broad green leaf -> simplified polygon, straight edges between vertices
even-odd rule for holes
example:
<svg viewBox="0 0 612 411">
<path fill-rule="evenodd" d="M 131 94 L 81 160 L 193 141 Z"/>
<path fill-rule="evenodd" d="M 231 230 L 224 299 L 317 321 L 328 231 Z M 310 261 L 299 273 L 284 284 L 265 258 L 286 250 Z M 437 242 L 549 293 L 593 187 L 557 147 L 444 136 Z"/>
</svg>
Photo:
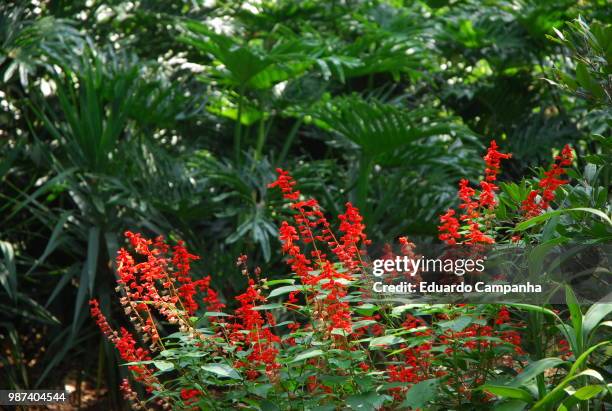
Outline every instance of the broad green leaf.
<svg viewBox="0 0 612 411">
<path fill-rule="evenodd" d="M 374 324 L 378 323 L 377 322 L 376 320 L 360 320 L 362 321 L 358 321 L 351 324 L 352 328 L 353 331 L 358 329 L 364 327 Z"/>
<path fill-rule="evenodd" d="M 574 379 L 582 375 L 587 375 L 596 378 L 601 379 L 601 375 L 595 371 L 589 369 L 577 374 L 584 364 L 591 353 L 601 347 L 612 343 L 612 341 L 604 341 L 591 347 L 578 357 L 565 378 L 551 391 L 543 398 L 536 403 L 533 408 L 534 411 L 544 409 L 557 402 L 564 396 L 564 389 Z"/>
<path fill-rule="evenodd" d="M 558 321 L 562 322 L 561 318 L 553 311 L 544 307 L 529 304 L 519 303 L 505 303 L 505 305 L 506 305 L 518 308 L 527 311 L 535 312 L 544 314 L 549 315 L 555 317 Z"/>
<path fill-rule="evenodd" d="M 372 316 L 379 308 L 379 307 L 373 304 L 367 303 L 354 307 L 355 311 L 361 315 L 368 316 Z"/>
<path fill-rule="evenodd" d="M 174 370 L 174 365 L 172 362 L 166 361 L 153 361 L 153 363 L 157 369 L 158 367 L 158 369 L 163 372 L 172 370 L 173 368 Z"/>
<path fill-rule="evenodd" d="M 315 349 L 313 350 L 308 351 L 298 354 L 291 362 L 291 363 L 301 361 L 315 357 L 321 356 L 325 354 L 324 353 L 323 351 L 319 349 Z"/>
<path fill-rule="evenodd" d="M 509 398 L 518 399 L 530 403 L 534 400 L 530 393 L 527 390 L 520 388 L 488 384 L 479 387 L 480 390 L 484 390 L 490 392 L 495 395 L 504 398 Z"/>
<path fill-rule="evenodd" d="M 377 392 L 372 391 L 363 394 L 359 394 L 348 396 L 346 399 L 346 404 L 351 408 L 349 409 L 364 411 L 375 411 L 379 409 L 384 403 L 387 397 Z"/>
<path fill-rule="evenodd" d="M 440 322 L 436 324 L 442 328 L 446 328 L 450 329 L 455 332 L 459 332 L 466 328 L 466 327 L 473 322 L 473 318 L 469 316 L 461 316 L 453 320 Z"/>
<path fill-rule="evenodd" d="M 577 207 L 579 208 L 564 209 L 552 211 L 532 218 L 528 220 L 522 222 L 516 225 L 515 231 L 522 231 L 530 228 L 536 225 L 544 222 L 556 215 L 573 212 L 584 212 L 592 214 L 602 219 L 603 221 L 612 226 L 612 221 L 609 216 L 600 210 L 591 208 Z"/>
<path fill-rule="evenodd" d="M 545 358 L 531 363 L 518 374 L 511 383 L 512 386 L 517 387 L 525 384 L 542 373 L 547 369 L 559 366 L 567 362 L 555 357 L 550 358 Z"/>
<path fill-rule="evenodd" d="M 430 401 L 436 398 L 439 383 L 437 379 L 431 379 L 422 381 L 414 385 L 409 389 L 405 399 L 402 404 L 402 407 L 407 407 L 413 409 L 424 407 Z"/>
<path fill-rule="evenodd" d="M 612 313 L 612 303 L 595 303 L 589 308 L 584 316 L 583 328 L 583 332 L 585 337 L 585 343 L 587 343 L 590 336 L 591 332 L 597 328 L 598 324 L 600 324 L 602 320 Z"/>
<path fill-rule="evenodd" d="M 224 377 L 234 379 L 241 379 L 240 374 L 232 367 L 226 364 L 210 364 L 201 366 L 201 368 L 220 377 Z"/>
<path fill-rule="evenodd" d="M 573 327 L 576 346 L 577 347 L 573 347 L 574 353 L 581 353 L 583 348 L 584 341 L 582 331 L 582 313 L 578 302 L 574 293 L 569 285 L 566 285 L 565 289 L 566 293 L 566 302 L 568 306 L 570 313 L 571 320 Z"/>
<path fill-rule="evenodd" d="M 369 346 L 372 347 L 379 347 L 391 345 L 403 342 L 406 341 L 402 338 L 394 335 L 385 335 L 387 336 L 376 337 L 371 339 L 370 342 Z"/>
<path fill-rule="evenodd" d="M 604 390 L 604 386 L 598 385 L 591 385 L 582 387 L 576 391 L 576 392 L 572 395 L 581 401 L 587 400 L 597 395 Z"/>
<path fill-rule="evenodd" d="M 580 388 L 574 392 L 571 396 L 567 398 L 561 403 L 557 409 L 557 411 L 569 411 L 574 409 L 581 401 L 585 401 L 597 395 L 601 392 L 605 390 L 605 386 L 601 385 L 588 385 Z"/>
<path fill-rule="evenodd" d="M 269 293 L 268 298 L 272 298 L 278 296 L 290 293 L 290 292 L 299 291 L 303 290 L 303 286 L 300 286 L 293 285 L 289 286 L 284 286 L 276 288 Z"/>
</svg>

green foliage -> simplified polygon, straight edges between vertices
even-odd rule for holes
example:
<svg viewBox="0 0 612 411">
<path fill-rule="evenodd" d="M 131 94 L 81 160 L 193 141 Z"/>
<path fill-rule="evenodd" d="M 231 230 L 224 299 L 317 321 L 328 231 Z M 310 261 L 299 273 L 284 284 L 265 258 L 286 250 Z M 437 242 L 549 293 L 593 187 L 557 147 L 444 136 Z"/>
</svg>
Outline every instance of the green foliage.
<svg viewBox="0 0 612 411">
<path fill-rule="evenodd" d="M 595 330 L 601 325 L 604 318 L 612 313 L 612 305 L 607 302 L 601 302 L 591 305 L 587 313 L 583 314 L 571 288 L 566 285 L 566 296 L 569 313 L 569 323 L 563 321 L 555 312 L 545 308 L 521 304 L 515 305 L 520 309 L 549 316 L 558 321 L 558 328 L 570 344 L 573 354 L 573 359 L 569 361 L 564 361 L 558 358 L 544 358 L 531 363 L 515 378 L 503 385 L 484 385 L 480 389 L 488 391 L 502 398 L 518 399 L 522 402 L 530 405 L 531 409 L 538 410 L 550 409 L 554 406 L 558 406 L 560 410 L 567 410 L 581 403 L 581 408 L 588 405 L 584 402 L 603 392 L 606 396 L 606 379 L 597 370 L 584 367 L 590 355 L 601 349 L 609 349 L 612 344 L 611 340 L 595 341 Z M 568 370 L 563 378 L 555 385 L 539 387 L 537 397 L 532 394 L 528 388 L 535 378 L 543 382 L 543 374 L 546 370 L 559 368 L 565 366 Z M 571 382 L 572 388 L 568 393 L 564 391 Z"/>
<path fill-rule="evenodd" d="M 199 273 L 209 273 L 226 302 L 242 288 L 243 278 L 233 269 L 236 255 L 247 254 L 268 273 L 280 274 L 274 220 L 287 212 L 267 188 L 276 167 L 288 167 L 308 191 L 318 196 L 324 209 L 338 215 L 347 197 L 359 205 L 375 242 L 406 234 L 428 242 L 435 239 L 437 216 L 456 201 L 455 185 L 462 176 L 475 181 L 481 169 L 479 154 L 484 142 L 494 138 L 515 155 L 503 178 L 520 176 L 550 158 L 552 148 L 570 142 L 579 155 L 573 186 L 558 192 L 559 209 L 518 225 L 533 242 L 576 240 L 603 243 L 610 240 L 610 195 L 612 151 L 610 140 L 610 10 L 605 1 L 328 1 L 318 0 L 261 2 L 160 0 L 132 2 L 78 0 L 67 2 L 4 2 L 0 7 L 0 311 L 0 349 L 9 355 L 0 357 L 0 387 L 46 387 L 61 380 L 64 369 L 77 368 L 85 379 L 105 381 L 115 396 L 118 376 L 110 348 L 104 345 L 99 363 L 90 356 L 97 346 L 85 306 L 87 298 L 98 297 L 104 312 L 111 315 L 114 275 L 113 260 L 126 228 L 186 240 L 206 259 L 196 264 Z M 500 198 L 507 216 L 517 210 L 535 181 L 503 185 Z M 405 406 L 420 407 L 438 383 L 432 381 L 419 386 L 423 394 L 406 398 Z M 351 404 L 379 405 L 368 390 L 352 394 Z M 573 398 L 603 395 L 594 380 Z M 45 350 L 41 355 L 33 349 L 31 336 L 39 333 Z M 585 316 L 582 331 L 597 328 Z M 593 336 L 576 341 L 587 348 Z M 506 230 L 513 223 L 498 215 Z"/>
<path fill-rule="evenodd" d="M 579 95 L 597 105 L 612 105 L 612 85 L 609 80 L 612 73 L 612 24 L 603 24 L 599 22 L 595 22 L 590 25 L 581 17 L 567 23 L 567 30 L 555 30 L 557 37 L 548 36 L 551 40 L 555 41 L 567 48 L 571 53 L 571 57 L 575 64 L 575 70 L 571 75 L 559 70 L 554 71 L 564 88 Z"/>
</svg>

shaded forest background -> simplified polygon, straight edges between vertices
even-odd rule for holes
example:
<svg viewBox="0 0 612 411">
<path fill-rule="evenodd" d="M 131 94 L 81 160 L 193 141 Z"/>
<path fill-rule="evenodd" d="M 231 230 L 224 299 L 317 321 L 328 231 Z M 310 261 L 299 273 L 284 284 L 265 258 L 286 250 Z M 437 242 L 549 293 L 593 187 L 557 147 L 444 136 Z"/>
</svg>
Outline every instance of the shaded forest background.
<svg viewBox="0 0 612 411">
<path fill-rule="evenodd" d="M 439 214 L 455 203 L 457 182 L 463 177 L 478 179 L 485 145 L 492 138 L 514 156 L 505 168 L 508 177 L 518 178 L 537 165 L 549 163 L 554 149 L 569 143 L 586 158 L 602 162 L 600 141 L 610 132 L 612 31 L 609 26 L 612 10 L 606 0 L 324 1 L 111 1 L 11 1 L 0 8 L 0 388 L 61 386 L 66 377 L 116 387 L 115 354 L 100 338 L 87 314 L 87 300 L 95 297 L 110 316 L 114 279 L 113 260 L 125 229 L 183 239 L 202 258 L 195 266 L 202 275 L 209 275 L 226 302 L 244 287 L 234 259 L 244 253 L 271 278 L 285 273 L 276 237 L 280 196 L 266 188 L 278 166 L 288 169 L 335 216 L 348 198 L 362 210 L 370 237 L 381 243 L 403 234 L 422 241 L 434 241 Z"/>
</svg>

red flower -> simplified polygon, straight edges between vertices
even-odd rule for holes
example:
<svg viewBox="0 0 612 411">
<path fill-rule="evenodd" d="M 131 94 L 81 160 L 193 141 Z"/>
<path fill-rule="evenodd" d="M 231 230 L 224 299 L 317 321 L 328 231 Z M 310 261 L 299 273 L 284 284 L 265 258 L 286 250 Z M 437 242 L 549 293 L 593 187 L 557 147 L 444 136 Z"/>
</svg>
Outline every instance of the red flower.
<svg viewBox="0 0 612 411">
<path fill-rule="evenodd" d="M 492 244 L 496 241 L 491 237 L 485 234 L 480 230 L 480 225 L 476 222 L 472 222 L 470 225 L 470 230 L 467 236 L 468 241 L 466 241 L 466 244 L 476 244 L 480 243 L 485 244 Z"/>
<path fill-rule="evenodd" d="M 199 401 L 200 397 L 201 397 L 202 393 L 200 390 L 196 389 L 181 389 L 180 395 L 185 405 L 191 405 Z"/>
<path fill-rule="evenodd" d="M 103 333 L 115 346 L 118 350 L 122 359 L 127 362 L 132 362 L 147 361 L 151 359 L 149 351 L 140 347 L 136 347 L 136 343 L 131 333 L 122 327 L 121 334 L 111 328 L 105 317 L 100 310 L 97 300 L 90 300 L 90 311 L 96 322 Z M 152 391 L 155 387 L 159 385 L 159 382 L 150 369 L 145 365 L 132 365 L 128 367 L 135 375 L 136 380 L 145 383 L 147 391 Z"/>
<path fill-rule="evenodd" d="M 295 211 L 293 218 L 295 226 L 283 220 L 279 229 L 283 252 L 289 256 L 287 262 L 305 285 L 311 286 L 314 292 L 325 292 L 325 298 L 315 298 L 311 295 L 305 295 L 306 300 L 315 304 L 314 316 L 322 325 L 319 329 L 329 335 L 335 327 L 351 332 L 351 314 L 348 303 L 341 300 L 347 295 L 347 286 L 338 280 L 352 280 L 352 274 L 362 265 L 360 246 L 369 244 L 365 231 L 365 226 L 357 208 L 348 202 L 346 213 L 339 216 L 340 222 L 339 231 L 344 234 L 339 238 L 332 232 L 330 224 L 324 215 L 316 199 L 307 199 L 299 201 L 299 191 L 294 190 L 295 182 L 287 172 L 278 168 L 279 178 L 269 187 L 280 187 L 284 198 L 290 201 L 290 208 Z M 348 271 L 342 272 L 335 268 L 334 264 L 328 259 L 324 249 L 326 245 Z M 309 255 L 300 248 L 313 245 Z M 315 267 L 319 269 L 319 274 L 315 274 Z"/>
<path fill-rule="evenodd" d="M 344 233 L 337 243 L 334 239 L 328 243 L 332 250 L 350 271 L 355 271 L 361 262 L 359 244 L 361 243 L 366 245 L 370 243 L 365 233 L 365 226 L 362 222 L 363 218 L 360 214 L 358 209 L 349 202 L 346 205 L 346 213 L 338 216 L 340 222 L 339 231 Z"/>
<path fill-rule="evenodd" d="M 280 188 L 284 198 L 291 201 L 295 201 L 299 200 L 300 192 L 296 191 L 292 188 L 296 185 L 296 183 L 287 171 L 282 170 L 281 168 L 277 168 L 276 170 L 279 175 L 276 181 L 268 185 L 269 188 L 279 187 Z"/>
<path fill-rule="evenodd" d="M 549 170 L 545 171 L 545 177 L 541 179 L 538 185 L 538 189 L 531 190 L 527 197 L 522 203 L 521 207 L 527 218 L 536 216 L 547 210 L 551 203 L 555 197 L 555 191 L 561 186 L 568 183 L 568 181 L 558 178 L 567 172 L 563 167 L 571 165 L 573 158 L 573 154 L 569 145 L 565 145 L 559 156 L 555 156 L 555 161 Z"/>
<path fill-rule="evenodd" d="M 236 300 L 240 303 L 240 307 L 235 310 L 237 322 L 231 325 L 233 331 L 229 338 L 233 344 L 237 345 L 241 348 L 251 349 L 251 353 L 246 357 L 248 362 L 239 362 L 236 366 L 240 368 L 246 368 L 248 378 L 253 379 L 259 377 L 259 372 L 253 368 L 260 366 L 265 366 L 266 372 L 272 381 L 278 377 L 277 372 L 280 366 L 276 359 L 278 351 L 276 344 L 280 343 L 280 338 L 272 333 L 269 319 L 267 328 L 266 323 L 259 310 L 253 309 L 261 302 L 265 302 L 266 300 L 257 288 L 253 279 L 248 280 L 249 285 L 246 291 L 242 294 L 237 296 Z"/>
<path fill-rule="evenodd" d="M 498 147 L 495 141 L 492 140 L 484 158 L 485 164 L 485 179 L 479 182 L 481 189 L 477 200 L 475 199 L 476 191 L 469 186 L 469 181 L 464 178 L 460 180 L 458 195 L 461 201 L 459 208 L 464 211 L 457 220 L 454 210 L 448 210 L 445 214 L 440 217 L 441 225 L 438 226 L 439 234 L 438 238 L 447 244 L 452 245 L 456 244 L 461 237 L 458 231 L 460 227 L 459 220 L 465 221 L 470 229 L 465 242 L 466 244 L 485 243 L 487 244 L 495 242 L 493 238 L 486 235 L 480 230 L 480 224 L 479 220 L 483 210 L 493 210 L 497 203 L 495 196 L 495 192 L 499 189 L 495 182 L 501 169 L 500 164 L 502 159 L 507 159 L 511 158 L 511 154 L 502 153 L 498 151 Z"/>
<path fill-rule="evenodd" d="M 495 324 L 499 325 L 504 324 L 510 321 L 510 314 L 508 310 L 505 306 L 502 306 L 498 312 L 496 317 Z"/>
<path fill-rule="evenodd" d="M 448 245 L 452 245 L 456 244 L 456 239 L 459 239 L 461 237 L 458 231 L 460 227 L 458 220 L 454 216 L 456 211 L 449 209 L 444 215 L 440 216 L 440 220 L 442 224 L 438 226 L 439 234 L 438 238 L 443 241 Z"/>
<path fill-rule="evenodd" d="M 481 191 L 479 197 L 479 206 L 487 208 L 492 209 L 496 206 L 495 191 L 499 190 L 495 184 L 485 181 L 480 182 L 481 187 Z"/>
<path fill-rule="evenodd" d="M 464 215 L 461 216 L 460 219 L 470 221 L 475 218 L 479 217 L 478 209 L 479 203 L 473 200 L 473 196 L 475 195 L 475 190 L 469 187 L 469 181 L 466 179 L 461 179 L 459 183 L 459 190 L 458 195 L 462 202 L 459 206 L 460 209 L 464 210 Z"/>
<path fill-rule="evenodd" d="M 486 154 L 484 158 L 486 164 L 485 173 L 485 180 L 488 182 L 492 182 L 496 180 L 496 176 L 500 171 L 500 163 L 502 159 L 508 159 L 512 157 L 512 154 L 501 153 L 497 150 L 498 146 L 495 140 L 492 140 Z"/>
</svg>

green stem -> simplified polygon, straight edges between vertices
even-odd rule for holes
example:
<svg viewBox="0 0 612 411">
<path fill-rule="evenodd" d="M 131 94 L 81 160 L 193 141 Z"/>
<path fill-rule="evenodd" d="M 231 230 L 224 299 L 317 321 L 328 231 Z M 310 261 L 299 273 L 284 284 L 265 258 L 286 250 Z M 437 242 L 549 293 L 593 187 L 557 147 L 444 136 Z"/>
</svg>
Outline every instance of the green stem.
<svg viewBox="0 0 612 411">
<path fill-rule="evenodd" d="M 535 349 L 535 360 L 539 360 L 544 358 L 544 350 L 542 346 L 542 342 L 541 333 L 543 329 L 542 314 L 537 312 L 529 312 L 529 328 L 531 336 L 532 343 Z M 536 376 L 536 380 L 539 398 L 542 399 L 546 394 L 546 387 L 543 373 Z"/>
<path fill-rule="evenodd" d="M 303 121 L 300 117 L 293 125 L 284 143 L 281 151 L 276 162 L 276 166 L 280 166 L 286 157 L 291 146 Z"/>
<path fill-rule="evenodd" d="M 243 106 L 243 95 L 244 89 L 241 87 L 238 91 L 239 96 L 238 99 L 237 115 L 235 131 L 234 136 L 234 153 L 236 164 L 240 166 L 241 154 L 241 144 L 242 124 L 241 120 L 242 116 Z"/>
<path fill-rule="evenodd" d="M 356 202 L 358 207 L 367 220 L 369 216 L 367 209 L 367 203 L 369 184 L 369 179 L 373 164 L 373 159 L 368 154 L 362 153 L 360 158 L 359 167 L 356 190 Z"/>
<path fill-rule="evenodd" d="M 257 140 L 256 149 L 254 157 L 255 160 L 258 161 L 261 159 L 263 148 L 266 138 L 265 124 L 265 120 L 263 115 L 262 113 L 262 117 L 259 123 Z"/>
<path fill-rule="evenodd" d="M 104 340 L 102 340 L 99 345 L 98 360 L 98 367 L 96 377 L 96 384 L 95 388 L 96 392 L 98 392 L 102 385 L 103 374 L 105 357 L 104 344 Z"/>
</svg>

